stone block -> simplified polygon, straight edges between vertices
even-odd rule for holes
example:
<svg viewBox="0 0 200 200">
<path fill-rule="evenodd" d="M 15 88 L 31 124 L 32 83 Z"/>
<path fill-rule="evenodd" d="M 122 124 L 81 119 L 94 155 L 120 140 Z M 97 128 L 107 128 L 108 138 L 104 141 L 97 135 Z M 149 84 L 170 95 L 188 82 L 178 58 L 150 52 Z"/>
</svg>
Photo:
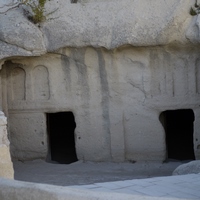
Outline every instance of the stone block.
<svg viewBox="0 0 200 200">
<path fill-rule="evenodd" d="M 13 166 L 11 160 L 10 154 L 9 147 L 5 145 L 0 145 L 0 177 L 2 177 L 12 179 L 14 178 L 14 173 Z"/>
</svg>

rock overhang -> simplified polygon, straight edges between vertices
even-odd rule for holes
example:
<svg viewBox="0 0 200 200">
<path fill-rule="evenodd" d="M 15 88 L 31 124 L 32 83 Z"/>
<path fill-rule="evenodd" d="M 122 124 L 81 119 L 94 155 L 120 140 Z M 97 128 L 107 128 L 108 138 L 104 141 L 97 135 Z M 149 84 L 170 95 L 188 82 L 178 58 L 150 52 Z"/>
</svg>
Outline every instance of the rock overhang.
<svg viewBox="0 0 200 200">
<path fill-rule="evenodd" d="M 47 17 L 49 18 L 45 22 L 41 23 L 39 27 L 28 20 L 20 7 L 16 7 L 16 0 L 11 0 L 7 3 L 3 0 L 1 0 L 0 19 L 1 23 L 0 36 L 1 49 L 0 50 L 0 59 L 16 56 L 36 56 L 44 54 L 48 52 L 53 52 L 65 47 L 84 47 L 88 46 L 97 47 L 103 47 L 110 50 L 126 45 L 137 46 L 163 46 L 171 44 L 180 45 L 199 45 L 199 16 L 190 16 L 189 11 L 196 1 L 171 0 L 167 1 L 161 0 L 148 1 L 142 0 L 127 0 L 121 1 L 117 0 L 113 1 L 81 0 L 75 4 L 65 0 L 49 1 L 46 4 L 46 13 L 57 10 Z"/>
</svg>

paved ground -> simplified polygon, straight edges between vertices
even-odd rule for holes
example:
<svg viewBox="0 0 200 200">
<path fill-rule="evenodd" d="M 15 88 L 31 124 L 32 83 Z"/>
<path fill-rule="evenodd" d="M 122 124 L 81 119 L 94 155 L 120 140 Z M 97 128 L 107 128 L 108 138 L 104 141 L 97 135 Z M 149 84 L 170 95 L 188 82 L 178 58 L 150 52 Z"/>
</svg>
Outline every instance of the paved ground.
<svg viewBox="0 0 200 200">
<path fill-rule="evenodd" d="M 154 197 L 159 199 L 163 199 L 167 198 L 172 199 L 179 199 L 183 200 L 188 199 L 190 200 L 195 199 L 200 199 L 200 173 L 198 174 L 194 174 L 175 176 L 163 177 L 159 177 L 144 179 L 136 179 L 132 180 L 120 181 L 101 183 L 97 183 L 88 185 L 78 186 L 71 186 L 69 187 L 80 189 L 85 189 L 93 191 L 115 193 L 130 194 L 138 196 L 138 200 L 142 199 L 146 196 Z"/>
<path fill-rule="evenodd" d="M 34 160 L 36 161 L 22 162 L 14 162 L 15 178 L 17 180 L 32 182 L 41 183 L 64 186 L 89 184 L 102 182 L 115 181 L 128 180 L 145 178 L 163 176 L 170 176 L 175 168 L 183 163 L 180 162 L 175 162 L 161 163 L 157 162 L 127 163 L 110 163 L 108 162 L 104 163 L 84 162 L 80 161 L 70 164 L 71 165 L 46 163 L 45 161 L 41 160 Z"/>
<path fill-rule="evenodd" d="M 119 198 L 123 200 L 128 199 L 147 200 L 174 200 L 178 199 L 185 200 L 200 199 L 200 174 L 191 174 L 187 175 L 171 176 L 174 169 L 182 163 L 180 162 L 156 163 L 146 163 L 148 162 L 140 163 L 105 163 L 79 162 L 68 165 L 62 165 L 47 163 L 41 160 L 34 160 L 36 161 L 24 162 L 14 162 L 15 175 L 15 179 L 24 181 L 40 183 L 45 183 L 54 185 L 67 186 L 71 188 L 82 190 L 85 192 L 90 191 L 99 192 L 103 194 L 108 193 L 110 195 L 107 199 Z M 120 194 L 123 198 L 116 196 Z"/>
</svg>

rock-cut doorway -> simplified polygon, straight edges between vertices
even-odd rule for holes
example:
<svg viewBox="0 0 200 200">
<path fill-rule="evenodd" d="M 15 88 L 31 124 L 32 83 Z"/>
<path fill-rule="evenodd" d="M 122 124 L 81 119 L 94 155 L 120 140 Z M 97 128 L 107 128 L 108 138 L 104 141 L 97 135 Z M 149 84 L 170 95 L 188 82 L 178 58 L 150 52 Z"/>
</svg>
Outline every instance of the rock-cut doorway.
<svg viewBox="0 0 200 200">
<path fill-rule="evenodd" d="M 49 146 L 49 156 L 51 161 L 54 161 L 61 164 L 67 164 L 78 161 L 77 160 L 77 158 L 75 144 L 75 140 L 74 131 L 76 127 L 75 119 L 73 113 L 71 112 L 60 112 L 58 113 L 47 113 L 47 126 L 48 130 Z"/>
<path fill-rule="evenodd" d="M 195 160 L 193 139 L 193 131 L 194 113 L 192 109 L 182 109 L 178 110 L 169 110 L 162 112 L 160 116 L 160 120 L 162 123 L 164 127 L 166 135 L 166 137 L 167 159 L 186 160 Z"/>
</svg>

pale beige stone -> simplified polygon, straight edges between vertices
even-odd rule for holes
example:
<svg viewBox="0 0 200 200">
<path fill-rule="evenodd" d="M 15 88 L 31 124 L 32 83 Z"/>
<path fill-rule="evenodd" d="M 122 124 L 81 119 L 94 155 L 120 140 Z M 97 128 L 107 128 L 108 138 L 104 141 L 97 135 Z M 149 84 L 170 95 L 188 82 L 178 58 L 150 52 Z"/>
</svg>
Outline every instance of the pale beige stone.
<svg viewBox="0 0 200 200">
<path fill-rule="evenodd" d="M 114 49 L 125 45 L 140 46 L 156 46 L 172 44 L 179 44 L 183 45 L 199 44 L 200 39 L 199 34 L 199 17 L 189 15 L 190 8 L 194 5 L 195 1 L 169 0 L 156 0 L 152 1 L 140 0 L 80 0 L 75 4 L 65 0 L 47 1 L 45 8 L 45 13 L 49 13 L 57 9 L 57 11 L 48 16 L 46 21 L 40 24 L 35 25 L 29 21 L 20 8 L 16 7 L 16 0 L 0 0 L 0 21 L 1 25 L 0 34 L 0 42 L 1 50 L 0 59 L 7 58 L 13 56 L 31 56 L 40 55 L 60 49 L 68 46 L 73 47 L 85 47 L 89 46 L 96 47 L 104 47 L 108 49 Z"/>
<path fill-rule="evenodd" d="M 76 148 L 78 159 L 97 161 L 124 161 L 157 160 L 162 161 L 166 159 L 166 151 L 165 131 L 159 119 L 160 113 L 166 110 L 192 109 L 195 115 L 194 128 L 194 150 L 196 159 L 200 159 L 200 136 L 199 132 L 200 124 L 200 116 L 199 101 L 200 87 L 199 26 L 200 16 L 190 16 L 189 11 L 196 1 L 168 0 L 156 0 L 152 1 L 136 0 L 81 0 L 74 4 L 67 0 L 48 1 L 45 6 L 47 13 L 57 8 L 59 9 L 51 15 L 51 20 L 35 25 L 26 18 L 20 8 L 13 9 L 16 1 L 0 0 L 1 10 L 5 10 L 6 14 L 1 11 L 0 16 L 1 25 L 0 34 L 0 59 L 5 59 L 0 63 L 5 63 L 1 71 L 1 84 L 0 88 L 2 92 L 1 100 L 3 109 L 8 117 L 9 136 L 11 143 L 11 151 L 14 158 L 25 159 L 45 158 L 48 153 L 48 141 L 46 121 L 46 113 L 68 111 L 73 111 L 77 126 L 75 132 Z M 2 123 L 0 139 L 1 144 L 9 144 L 6 127 Z M 45 54 L 44 56 L 23 58 L 19 56 L 32 56 Z M 7 57 L 10 62 L 5 62 Z"/>
<path fill-rule="evenodd" d="M 3 113 L 3 112 L 0 111 L 0 177 L 9 178 L 13 179 L 14 177 L 14 172 L 12 163 L 10 155 L 9 142 L 7 136 L 7 120 Z"/>
<path fill-rule="evenodd" d="M 48 141 L 46 121 L 46 113 L 69 111 L 74 113 L 76 124 L 75 135 L 76 151 L 79 160 L 104 161 L 141 161 L 148 160 L 165 161 L 167 152 L 164 128 L 159 119 L 160 113 L 166 110 L 186 109 L 191 108 L 194 112 L 195 117 L 194 126 L 194 150 L 196 159 L 199 159 L 200 151 L 198 147 L 200 139 L 199 131 L 200 117 L 199 103 L 200 83 L 199 79 L 200 71 L 198 47 L 167 47 L 142 47 L 138 48 L 128 47 L 120 48 L 114 51 L 109 51 L 104 49 L 86 48 L 77 49 L 71 48 L 60 50 L 58 54 L 49 54 L 36 58 L 14 59 L 2 69 L 8 76 L 3 80 L 7 93 L 8 118 L 12 155 L 18 159 L 26 159 L 45 158 L 48 153 Z M 19 77 L 12 78 L 12 74 L 16 71 L 16 66 L 19 71 Z M 39 76 L 44 77 L 44 79 L 36 81 Z M 38 75 L 37 69 L 42 69 Z"/>
<path fill-rule="evenodd" d="M 0 145 L 0 177 L 12 179 L 14 178 L 14 173 L 12 164 L 11 160 L 10 155 L 9 147 L 5 145 Z"/>
</svg>

